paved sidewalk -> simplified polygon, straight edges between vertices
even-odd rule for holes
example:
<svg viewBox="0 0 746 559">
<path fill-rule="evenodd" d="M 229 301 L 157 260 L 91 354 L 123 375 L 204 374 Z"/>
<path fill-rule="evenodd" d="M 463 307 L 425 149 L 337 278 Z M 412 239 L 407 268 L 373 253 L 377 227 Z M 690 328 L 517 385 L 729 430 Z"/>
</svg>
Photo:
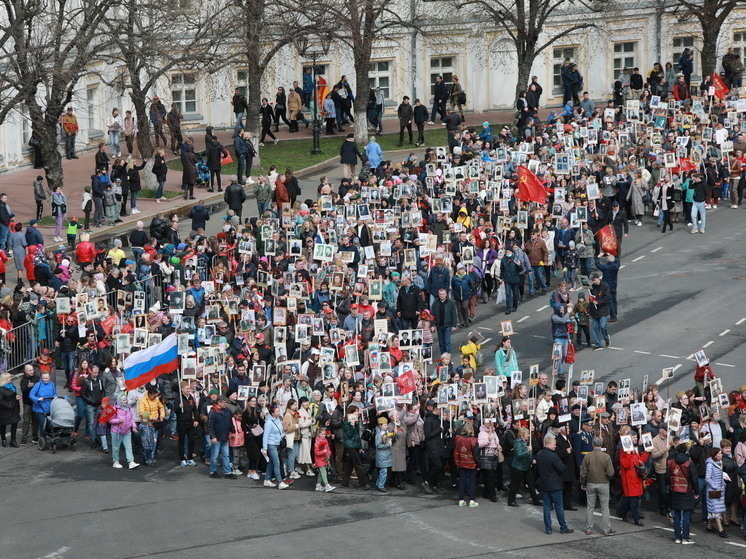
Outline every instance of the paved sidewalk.
<svg viewBox="0 0 746 559">
<path fill-rule="evenodd" d="M 10 207 L 16 216 L 16 221 L 21 221 L 26 226 L 35 215 L 36 208 L 33 196 L 32 183 L 38 174 L 44 176 L 43 169 L 34 169 L 30 166 L 14 173 L 10 173 L 0 176 L 0 191 L 7 194 Z M 68 217 L 83 217 L 81 209 L 83 189 L 86 185 L 90 185 L 95 166 L 94 162 L 95 150 L 79 152 L 79 160 L 63 160 L 65 192 L 68 200 Z M 137 205 L 141 213 L 124 217 L 123 222 L 116 230 L 133 228 L 136 221 L 141 220 L 147 224 L 157 212 L 173 212 L 181 208 L 187 209 L 193 205 L 195 201 L 186 201 L 179 197 L 159 203 L 151 199 L 138 199 Z M 467 125 L 479 126 L 485 120 L 493 123 L 512 122 L 514 110 L 501 110 L 493 112 L 465 115 Z M 290 140 L 308 140 L 312 137 L 311 128 L 306 129 L 302 126 L 298 133 L 290 134 L 284 124 L 276 135 L 281 141 Z M 181 180 L 181 171 L 169 170 L 166 185 L 166 191 L 180 192 Z M 115 230 L 108 227 L 92 228 L 92 240 L 96 241 L 111 238 Z M 207 193 L 205 189 L 195 189 L 195 196 L 211 204 L 222 199 L 222 193 Z M 196 151 L 204 149 L 204 131 L 200 129 L 186 132 L 186 135 L 194 136 Z M 218 139 L 226 146 L 232 146 L 232 130 L 217 131 Z M 389 115 L 384 121 L 384 132 L 392 132 L 396 126 L 395 115 Z M 41 227 L 46 242 L 51 245 L 54 232 L 53 227 Z M 51 208 L 48 200 L 45 204 L 45 216 L 51 215 Z M 126 150 L 125 142 L 121 142 L 123 154 Z M 543 118 L 550 110 L 541 110 Z M 167 151 L 168 159 L 175 159 L 171 154 Z M 427 128 L 440 128 L 439 124 Z M 298 174 L 302 176 L 304 170 L 300 170 Z"/>
</svg>

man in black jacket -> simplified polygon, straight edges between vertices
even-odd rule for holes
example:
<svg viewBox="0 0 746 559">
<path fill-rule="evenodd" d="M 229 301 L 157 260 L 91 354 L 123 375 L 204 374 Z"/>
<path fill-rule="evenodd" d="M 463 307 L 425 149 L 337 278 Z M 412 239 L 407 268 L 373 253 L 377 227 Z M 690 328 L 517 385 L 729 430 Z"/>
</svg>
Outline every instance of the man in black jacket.
<svg viewBox="0 0 746 559">
<path fill-rule="evenodd" d="M 167 235 L 168 224 L 163 213 L 159 212 L 151 221 L 149 228 L 150 236 L 153 237 L 160 242 L 163 242 Z"/>
<path fill-rule="evenodd" d="M 248 111 L 248 105 L 246 96 L 242 94 L 239 88 L 236 88 L 231 102 L 233 107 L 233 111 L 235 115 L 236 121 L 234 133 L 238 133 L 239 129 L 243 129 L 243 119 L 246 115 Z"/>
<path fill-rule="evenodd" d="M 404 96 L 402 101 L 397 110 L 400 127 L 399 141 L 398 145 L 400 148 L 403 144 L 404 132 L 405 128 L 408 132 L 409 138 L 409 144 L 411 145 L 413 140 L 412 129 L 412 121 L 414 117 L 414 111 L 408 96 Z"/>
<path fill-rule="evenodd" d="M 561 533 L 566 534 L 575 532 L 567 526 L 564 515 L 563 496 L 563 482 L 562 475 L 567 469 L 555 451 L 557 444 L 554 435 L 547 435 L 544 440 L 544 447 L 536 456 L 537 469 L 542 491 L 543 508 L 545 529 L 547 534 L 552 534 L 551 508 L 554 506 Z"/>
<path fill-rule="evenodd" d="M 429 494 L 435 492 L 440 493 L 443 491 L 438 486 L 440 477 L 443 471 L 442 460 L 442 430 L 439 416 L 440 412 L 434 400 L 428 400 L 426 404 L 426 411 L 423 425 L 426 452 L 428 460 L 428 471 L 426 479 L 422 484 L 423 489 Z"/>
<path fill-rule="evenodd" d="M 94 419 L 97 408 L 101 405 L 101 401 L 105 394 L 104 387 L 104 382 L 100 375 L 98 365 L 91 365 L 91 373 L 83 382 L 80 397 L 84 400 L 86 408 L 86 437 L 90 437 L 91 445 L 95 446 L 96 442 L 95 425 Z"/>
<path fill-rule="evenodd" d="M 424 127 L 428 119 L 428 109 L 421 103 L 420 99 L 415 99 L 415 103 L 413 111 L 413 117 L 418 133 L 417 139 L 415 143 L 416 146 L 421 146 L 425 144 L 424 133 Z"/>
<path fill-rule="evenodd" d="M 72 372 L 75 367 L 74 359 L 77 346 L 79 342 L 78 330 L 73 316 L 68 315 L 66 319 L 64 328 L 60 330 L 55 346 L 59 348 L 62 361 L 66 376 L 66 381 L 65 388 L 69 388 L 72 380 Z"/>
<path fill-rule="evenodd" d="M 197 232 L 199 229 L 206 230 L 206 221 L 210 219 L 210 214 L 208 209 L 204 205 L 204 200 L 199 200 L 196 206 L 191 209 L 187 217 L 192 218 L 192 231 Z"/>
<path fill-rule="evenodd" d="M 400 329 L 416 329 L 418 324 L 419 314 L 424 306 L 421 291 L 417 286 L 412 284 L 409 276 L 402 279 L 397 299 L 397 316 L 399 317 Z"/>
<path fill-rule="evenodd" d="M 234 211 L 236 215 L 240 218 L 242 217 L 242 206 L 246 199 L 246 194 L 244 190 L 238 182 L 238 178 L 235 176 L 231 176 L 231 181 L 224 193 L 224 200 L 230 209 Z"/>
<path fill-rule="evenodd" d="M 442 122 L 445 117 L 446 109 L 446 103 L 448 96 L 448 89 L 441 76 L 437 75 L 435 81 L 433 88 L 433 106 L 429 124 L 434 124 L 436 113 L 439 114 Z"/>
<path fill-rule="evenodd" d="M 591 321 L 591 326 L 594 344 L 594 350 L 599 350 L 604 348 L 601 342 L 602 337 L 604 339 L 606 348 L 610 345 L 610 340 L 607 328 L 607 323 L 609 312 L 610 289 L 608 285 L 602 281 L 598 273 L 593 273 L 591 276 L 592 283 L 590 291 L 590 303 L 589 310 Z"/>
<path fill-rule="evenodd" d="M 217 478 L 218 459 L 221 460 L 226 479 L 237 479 L 237 477 L 233 472 L 229 457 L 229 436 L 234 430 L 232 423 L 232 416 L 231 412 L 227 407 L 228 399 L 223 396 L 219 396 L 215 405 L 210 412 L 208 418 L 208 427 L 211 443 L 210 478 Z"/>
<path fill-rule="evenodd" d="M 174 400 L 174 411 L 176 415 L 178 442 L 178 448 L 181 462 L 181 466 L 194 466 L 197 464 L 193 461 L 196 438 L 196 428 L 199 424 L 199 415 L 197 406 L 194 397 L 191 392 L 190 381 L 181 381 L 181 394 L 179 400 Z M 188 449 L 186 453 L 184 452 L 185 442 L 184 437 L 186 436 L 188 440 Z"/>
</svg>

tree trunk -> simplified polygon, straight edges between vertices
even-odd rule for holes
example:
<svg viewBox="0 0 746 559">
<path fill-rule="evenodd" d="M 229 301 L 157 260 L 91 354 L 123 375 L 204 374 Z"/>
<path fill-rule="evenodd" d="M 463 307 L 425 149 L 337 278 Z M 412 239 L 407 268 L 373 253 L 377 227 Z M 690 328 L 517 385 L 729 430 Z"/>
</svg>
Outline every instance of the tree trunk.
<svg viewBox="0 0 746 559">
<path fill-rule="evenodd" d="M 258 64 L 256 62 L 249 64 L 249 76 L 252 76 L 248 84 L 248 93 L 247 100 L 249 109 L 245 119 L 245 127 L 252 135 L 252 142 L 256 151 L 256 155 L 253 160 L 252 166 L 255 170 L 261 167 L 261 153 L 262 149 L 258 146 L 261 135 L 261 121 L 258 108 L 261 103 L 261 85 L 264 69 L 259 74 Z"/>
<path fill-rule="evenodd" d="M 532 68 L 534 61 L 534 55 L 527 54 L 518 60 L 518 74 L 516 88 L 515 101 L 517 101 L 520 92 L 526 90 L 529 82 Z"/>
<path fill-rule="evenodd" d="M 365 146 L 368 142 L 368 130 L 367 105 L 370 93 L 369 77 L 368 79 L 370 67 L 370 48 L 366 49 L 362 48 L 363 51 L 360 56 L 355 56 L 356 95 L 355 100 L 353 105 L 355 114 L 354 133 L 356 143 L 360 146 Z"/>
<path fill-rule="evenodd" d="M 146 93 L 133 85 L 130 93 L 130 97 L 133 103 L 137 117 L 137 127 L 138 129 L 135 140 L 142 160 L 146 161 L 146 165 L 141 174 L 144 179 L 146 188 L 153 189 L 157 189 L 157 181 L 152 172 L 154 149 L 150 134 L 150 123 L 146 105 Z"/>
<path fill-rule="evenodd" d="M 46 112 L 34 101 L 27 103 L 32 129 L 40 143 L 40 149 L 42 156 L 48 188 L 52 190 L 58 186 L 63 186 L 63 172 L 61 155 L 58 150 L 57 122 L 57 118 L 50 118 L 50 112 L 48 107 Z"/>
<path fill-rule="evenodd" d="M 706 76 L 710 76 L 717 67 L 717 39 L 721 28 L 716 28 L 712 25 L 703 25 L 703 42 L 701 54 L 702 77 L 704 81 Z"/>
</svg>

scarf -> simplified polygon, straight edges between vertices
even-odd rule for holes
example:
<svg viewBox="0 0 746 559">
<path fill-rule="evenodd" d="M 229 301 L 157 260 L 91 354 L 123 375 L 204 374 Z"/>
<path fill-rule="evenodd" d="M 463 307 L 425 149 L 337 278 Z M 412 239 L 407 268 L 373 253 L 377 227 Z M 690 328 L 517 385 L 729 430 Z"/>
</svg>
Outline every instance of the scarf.
<svg viewBox="0 0 746 559">
<path fill-rule="evenodd" d="M 7 383 L 9 384 L 4 385 L 4 389 L 5 388 L 14 393 L 16 392 L 16 389 L 12 382 Z"/>
</svg>

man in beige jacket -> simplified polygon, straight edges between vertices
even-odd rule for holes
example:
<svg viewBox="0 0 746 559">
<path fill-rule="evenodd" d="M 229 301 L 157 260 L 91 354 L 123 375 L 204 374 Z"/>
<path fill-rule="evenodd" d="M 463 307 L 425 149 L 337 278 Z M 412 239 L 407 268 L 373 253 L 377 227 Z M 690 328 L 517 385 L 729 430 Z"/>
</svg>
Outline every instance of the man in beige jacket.
<svg viewBox="0 0 746 559">
<path fill-rule="evenodd" d="M 668 507 L 665 490 L 666 486 L 665 479 L 669 449 L 669 443 L 667 439 L 667 425 L 661 422 L 658 426 L 659 432 L 657 436 L 653 437 L 653 449 L 651 454 L 654 464 L 659 510 L 661 516 L 668 517 Z"/>
<path fill-rule="evenodd" d="M 584 457 L 580 470 L 580 483 L 581 489 L 586 491 L 587 499 L 586 524 L 585 535 L 593 535 L 593 516 L 597 496 L 600 503 L 602 515 L 602 524 L 603 534 L 608 536 L 616 533 L 611 528 L 609 505 L 610 491 L 609 483 L 614 475 L 614 469 L 610 456 L 602 450 L 603 440 L 597 436 L 593 438 L 593 451 Z"/>
</svg>

